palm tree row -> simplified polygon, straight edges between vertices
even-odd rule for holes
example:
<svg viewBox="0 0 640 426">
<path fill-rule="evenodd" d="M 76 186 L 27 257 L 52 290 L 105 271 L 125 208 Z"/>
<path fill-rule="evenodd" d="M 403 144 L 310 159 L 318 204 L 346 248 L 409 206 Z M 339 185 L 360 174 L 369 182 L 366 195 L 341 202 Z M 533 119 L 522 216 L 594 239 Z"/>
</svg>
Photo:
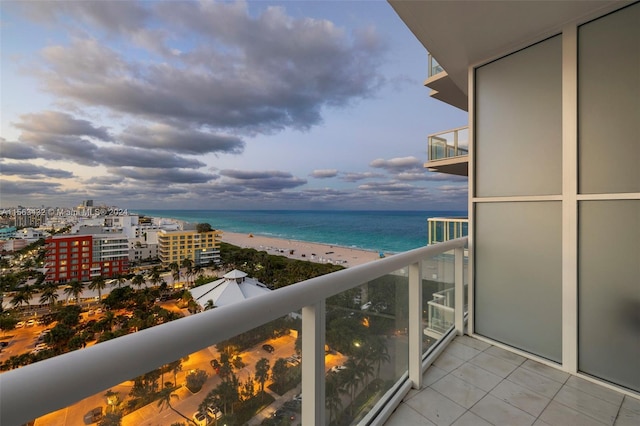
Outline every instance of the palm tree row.
<svg viewBox="0 0 640 426">
<path fill-rule="evenodd" d="M 353 418 L 358 389 L 362 386 L 363 391 L 369 392 L 370 378 L 374 376 L 379 380 L 382 364 L 390 362 L 390 356 L 384 339 L 380 336 L 368 336 L 343 366 L 347 368 L 336 373 L 329 373 L 326 383 L 326 407 L 330 413 L 330 423 L 332 417 L 342 406 L 342 401 L 339 395 L 347 395 L 350 401 L 349 408 L 349 416 Z"/>
</svg>

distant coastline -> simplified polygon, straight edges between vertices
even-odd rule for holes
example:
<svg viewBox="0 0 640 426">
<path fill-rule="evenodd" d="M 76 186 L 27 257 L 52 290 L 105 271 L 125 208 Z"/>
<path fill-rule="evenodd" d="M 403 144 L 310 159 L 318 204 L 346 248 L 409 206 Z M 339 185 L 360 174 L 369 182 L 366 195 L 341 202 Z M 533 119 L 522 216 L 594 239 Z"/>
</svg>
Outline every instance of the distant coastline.
<svg viewBox="0 0 640 426">
<path fill-rule="evenodd" d="M 416 211 L 344 210 L 337 211 L 281 210 L 172 210 L 132 209 L 137 213 L 149 216 L 169 218 L 191 223 L 209 223 L 214 228 L 233 233 L 258 235 L 267 237 L 331 245 L 374 252 L 397 253 L 424 246 L 427 240 L 427 219 L 432 217 L 455 216 L 466 216 L 466 211 Z"/>
</svg>

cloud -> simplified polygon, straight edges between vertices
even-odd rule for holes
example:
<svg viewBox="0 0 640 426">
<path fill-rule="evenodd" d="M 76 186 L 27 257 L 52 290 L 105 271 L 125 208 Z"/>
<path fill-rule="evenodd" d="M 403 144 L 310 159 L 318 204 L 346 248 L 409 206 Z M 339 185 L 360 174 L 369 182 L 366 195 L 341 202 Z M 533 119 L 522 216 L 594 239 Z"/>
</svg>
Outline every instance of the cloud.
<svg viewBox="0 0 640 426">
<path fill-rule="evenodd" d="M 375 182 L 371 183 L 363 184 L 357 188 L 361 190 L 378 194 L 408 194 L 412 193 L 416 190 L 415 186 L 408 184 L 392 181 L 388 182 Z"/>
<path fill-rule="evenodd" d="M 69 136 L 89 136 L 104 141 L 111 141 L 112 139 L 108 131 L 105 127 L 96 127 L 90 122 L 86 120 L 79 120 L 66 113 L 54 111 L 46 111 L 39 113 L 20 115 L 21 122 L 11 123 L 17 128 L 23 130 L 23 135 L 38 134 L 43 134 Z"/>
<path fill-rule="evenodd" d="M 285 189 L 289 189 L 301 186 L 307 183 L 307 180 L 294 177 L 291 173 L 278 171 L 252 171 L 230 170 L 221 170 L 220 175 L 230 179 L 232 184 L 256 190 L 265 191 L 280 191 Z"/>
<path fill-rule="evenodd" d="M 197 155 L 209 153 L 221 153 L 240 154 L 244 149 L 245 143 L 239 138 L 235 136 L 222 135 L 204 132 L 193 129 L 180 129 L 162 124 L 153 124 L 149 126 L 133 126 L 128 128 L 119 136 L 119 140 L 126 144 L 126 145 L 150 149 L 161 149 L 179 153 Z"/>
<path fill-rule="evenodd" d="M 74 173 L 59 169 L 53 169 L 28 163 L 10 163 L 0 162 L 0 170 L 3 175 L 12 175 L 19 176 L 23 178 L 32 179 L 43 178 L 47 177 L 52 178 L 72 178 Z"/>
<path fill-rule="evenodd" d="M 443 173 L 431 172 L 425 169 L 419 171 L 403 172 L 398 173 L 394 175 L 394 178 L 401 181 L 440 181 L 465 182 L 469 179 L 465 176 L 460 176 L 447 174 Z"/>
<path fill-rule="evenodd" d="M 95 157 L 96 161 L 107 166 L 126 166 L 146 168 L 163 168 L 167 169 L 176 168 L 197 168 L 205 166 L 206 164 L 196 159 L 185 158 L 171 153 L 134 148 L 124 147 L 107 147 L 98 149 Z"/>
<path fill-rule="evenodd" d="M 145 181 L 160 182 L 167 184 L 202 183 L 217 179 L 219 176 L 189 170 L 146 168 L 110 168 L 107 170 L 111 173 L 132 179 Z"/>
<path fill-rule="evenodd" d="M 96 166 L 100 165 L 163 168 L 200 168 L 206 164 L 196 159 L 186 158 L 169 152 L 108 144 L 99 145 L 84 137 L 91 136 L 104 140 L 105 137 L 111 138 L 104 128 L 98 128 L 85 120 L 77 120 L 67 114 L 57 114 L 43 113 L 41 114 L 30 114 L 21 116 L 22 121 L 13 125 L 23 130 L 19 138 L 20 142 L 25 142 L 30 149 L 15 147 L 3 140 L 2 148 L 9 147 L 7 158 L 42 158 L 50 160 L 61 160 L 74 162 L 81 165 Z"/>
<path fill-rule="evenodd" d="M 348 182 L 356 182 L 362 180 L 374 178 L 381 178 L 385 176 L 380 173 L 366 172 L 361 173 L 344 173 L 341 177 L 342 180 Z"/>
<path fill-rule="evenodd" d="M 50 196 L 57 193 L 61 186 L 61 184 L 53 182 L 38 181 L 12 180 L 0 179 L 0 192 L 5 195 L 14 195 L 34 197 L 41 197 L 37 194 L 48 194 L 45 196 Z"/>
<path fill-rule="evenodd" d="M 5 139 L 0 137 L 0 152 L 3 158 L 8 159 L 15 159 L 19 160 L 26 159 L 33 159 L 38 158 L 38 153 L 36 149 L 28 145 L 22 143 L 16 142 L 10 142 Z"/>
<path fill-rule="evenodd" d="M 312 177 L 320 179 L 330 178 L 335 177 L 338 175 L 338 171 L 335 169 L 317 169 L 319 170 L 315 170 L 309 175 Z"/>
<path fill-rule="evenodd" d="M 185 124 L 252 133 L 278 131 L 287 128 L 306 130 L 322 121 L 322 109 L 326 107 L 340 107 L 372 95 L 384 81 L 378 70 L 384 47 L 374 30 L 358 31 L 348 34 L 327 20 L 289 17 L 280 7 L 270 7 L 255 17 L 250 15 L 246 3 L 178 2 L 157 2 L 147 6 L 139 16 L 124 22 L 118 31 L 127 33 L 151 20 L 171 34 L 174 46 L 164 45 L 165 55 L 158 57 L 153 53 L 138 55 L 139 60 L 125 57 L 125 48 L 110 48 L 102 44 L 93 33 L 91 37 L 76 38 L 68 45 L 49 46 L 42 51 L 42 67 L 36 71 L 46 90 L 59 98 L 73 101 L 85 106 L 99 107 L 153 121 Z M 99 18 L 97 8 L 84 8 L 75 15 L 99 22 L 105 30 L 125 12 L 113 12 L 122 2 L 113 2 L 106 17 Z M 150 29 L 146 27 L 136 32 L 139 40 Z M 130 37 L 121 39 L 128 43 Z"/>
<path fill-rule="evenodd" d="M 394 173 L 398 173 L 403 171 L 407 171 L 417 169 L 423 167 L 423 162 L 415 157 L 412 156 L 408 157 L 393 158 L 388 160 L 383 159 L 379 159 L 373 160 L 370 164 L 371 167 L 376 168 L 381 168 Z"/>
</svg>

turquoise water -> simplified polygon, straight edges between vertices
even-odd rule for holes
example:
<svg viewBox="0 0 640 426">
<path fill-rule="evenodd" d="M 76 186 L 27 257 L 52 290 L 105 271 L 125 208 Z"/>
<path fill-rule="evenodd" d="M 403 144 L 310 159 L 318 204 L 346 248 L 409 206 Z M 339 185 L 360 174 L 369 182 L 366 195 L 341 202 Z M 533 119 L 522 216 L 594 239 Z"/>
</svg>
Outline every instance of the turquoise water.
<svg viewBox="0 0 640 426">
<path fill-rule="evenodd" d="M 155 217 L 172 218 L 194 223 L 209 223 L 214 228 L 230 232 L 243 233 L 335 245 L 370 250 L 396 253 L 424 246 L 427 240 L 427 219 L 431 217 L 454 216 L 466 216 L 466 211 L 306 211 L 281 210 L 136 210 L 137 213 Z"/>
</svg>

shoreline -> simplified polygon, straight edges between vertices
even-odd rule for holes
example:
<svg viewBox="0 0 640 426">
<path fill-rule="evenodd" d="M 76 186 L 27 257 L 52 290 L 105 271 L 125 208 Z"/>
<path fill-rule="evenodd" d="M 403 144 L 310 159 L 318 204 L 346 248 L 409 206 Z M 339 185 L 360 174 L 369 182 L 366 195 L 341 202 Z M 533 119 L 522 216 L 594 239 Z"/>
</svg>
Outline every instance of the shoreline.
<svg viewBox="0 0 640 426">
<path fill-rule="evenodd" d="M 380 258 L 379 252 L 328 244 L 264 236 L 260 235 L 230 232 L 225 231 L 221 229 L 222 235 L 221 241 L 243 248 L 251 248 L 261 251 L 265 251 L 270 254 L 284 256 L 293 259 L 313 262 L 318 263 L 327 263 L 340 265 L 345 267 L 349 267 L 364 264 Z"/>
</svg>

